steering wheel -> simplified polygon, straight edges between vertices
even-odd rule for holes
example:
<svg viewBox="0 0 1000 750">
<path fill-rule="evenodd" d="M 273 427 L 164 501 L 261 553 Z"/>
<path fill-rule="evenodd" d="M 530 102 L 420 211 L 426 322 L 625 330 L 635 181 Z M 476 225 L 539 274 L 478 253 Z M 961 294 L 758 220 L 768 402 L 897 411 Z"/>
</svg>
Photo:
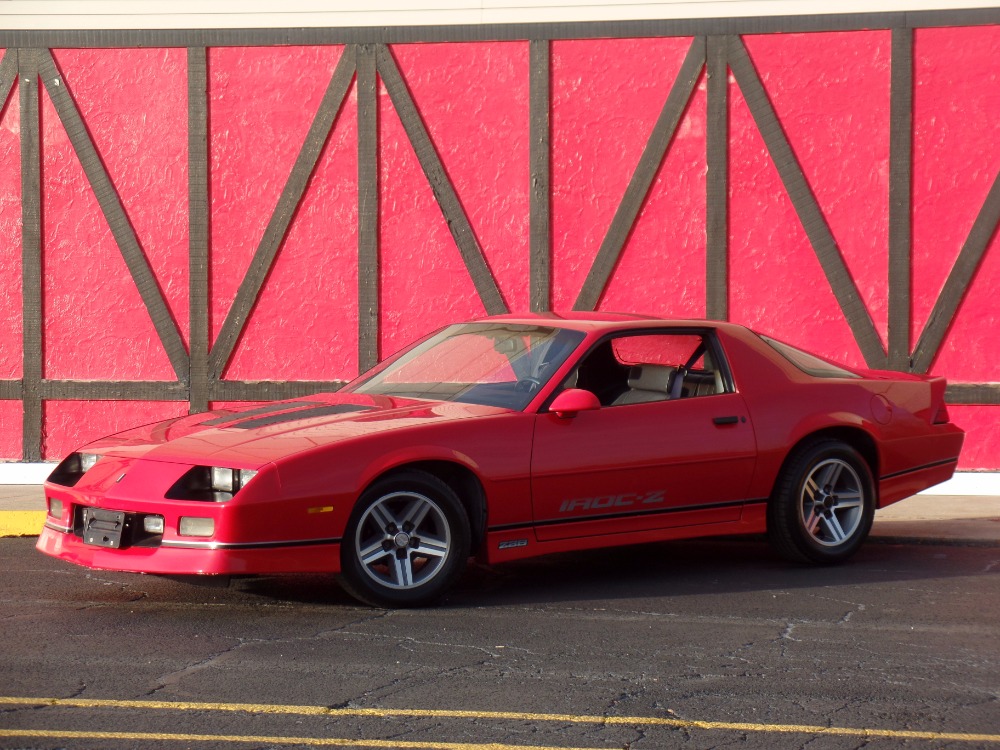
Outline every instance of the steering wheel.
<svg viewBox="0 0 1000 750">
<path fill-rule="evenodd" d="M 515 384 L 514 389 L 516 392 L 529 393 L 534 393 L 540 388 L 541 384 L 540 379 L 531 376 L 527 376 L 520 379 Z"/>
</svg>

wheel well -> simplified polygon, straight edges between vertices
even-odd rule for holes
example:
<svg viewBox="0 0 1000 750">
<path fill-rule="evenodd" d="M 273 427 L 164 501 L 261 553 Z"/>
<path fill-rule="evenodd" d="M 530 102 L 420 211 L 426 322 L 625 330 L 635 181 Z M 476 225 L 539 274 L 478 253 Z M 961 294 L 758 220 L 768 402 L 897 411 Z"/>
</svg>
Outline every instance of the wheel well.
<svg viewBox="0 0 1000 750">
<path fill-rule="evenodd" d="M 863 458 L 871 471 L 875 494 L 876 506 L 878 502 L 878 489 L 879 463 L 877 446 L 873 438 L 865 431 L 857 428 L 845 427 L 831 427 L 807 435 L 800 439 L 786 455 L 775 481 L 776 487 L 788 464 L 803 446 L 824 439 L 834 439 L 853 447 Z"/>
<path fill-rule="evenodd" d="M 447 484 L 454 490 L 466 511 L 469 519 L 472 534 L 471 545 L 471 553 L 476 554 L 485 536 L 486 518 L 486 499 L 484 490 L 478 477 L 467 467 L 447 461 L 421 461 L 397 466 L 376 478 L 375 481 L 405 470 L 418 470 L 433 475 Z"/>
</svg>

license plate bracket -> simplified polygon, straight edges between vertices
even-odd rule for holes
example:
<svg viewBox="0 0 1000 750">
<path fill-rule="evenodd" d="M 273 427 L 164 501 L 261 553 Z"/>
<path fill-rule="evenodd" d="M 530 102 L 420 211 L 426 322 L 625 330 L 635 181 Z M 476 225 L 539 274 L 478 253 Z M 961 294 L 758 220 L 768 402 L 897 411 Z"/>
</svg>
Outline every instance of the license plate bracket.
<svg viewBox="0 0 1000 750">
<path fill-rule="evenodd" d="M 96 508 L 83 508 L 83 540 L 86 544 L 109 548 L 118 548 L 122 546 L 123 535 L 127 526 L 127 516 L 125 512 L 107 510 Z"/>
</svg>

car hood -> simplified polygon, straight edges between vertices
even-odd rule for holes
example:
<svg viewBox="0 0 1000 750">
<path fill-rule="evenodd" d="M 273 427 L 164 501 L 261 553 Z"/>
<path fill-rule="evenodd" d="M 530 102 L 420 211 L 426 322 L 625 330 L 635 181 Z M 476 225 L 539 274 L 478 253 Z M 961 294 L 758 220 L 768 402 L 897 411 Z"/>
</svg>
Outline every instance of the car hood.
<svg viewBox="0 0 1000 750">
<path fill-rule="evenodd" d="M 433 424 L 507 413 L 506 409 L 470 404 L 363 395 L 334 393 L 317 395 L 238 410 L 217 410 L 144 426 L 101 439 L 87 446 L 84 451 L 121 457 L 184 463 L 209 463 L 237 468 L 257 468 L 280 458 L 316 449 L 326 445 L 389 431 L 421 428 Z"/>
</svg>

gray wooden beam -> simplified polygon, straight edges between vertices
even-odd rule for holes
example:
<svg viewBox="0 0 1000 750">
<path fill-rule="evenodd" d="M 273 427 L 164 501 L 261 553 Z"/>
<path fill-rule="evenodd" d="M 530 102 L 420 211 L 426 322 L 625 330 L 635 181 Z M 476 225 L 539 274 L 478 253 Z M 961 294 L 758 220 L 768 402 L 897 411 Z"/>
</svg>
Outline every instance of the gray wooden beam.
<svg viewBox="0 0 1000 750">
<path fill-rule="evenodd" d="M 42 454 L 42 424 L 43 416 L 41 390 L 43 367 L 42 246 L 40 124 L 38 73 L 39 50 L 23 49 L 18 52 L 20 124 L 21 211 L 22 215 L 22 383 L 23 405 L 22 433 L 23 457 L 25 461 L 40 461 Z"/>
<path fill-rule="evenodd" d="M 378 72 L 387 90 L 441 211 L 487 313 L 496 314 L 510 312 L 489 267 L 482 249 L 430 136 L 389 48 L 379 44 L 376 51 Z"/>
<path fill-rule="evenodd" d="M 573 308 L 575 310 L 594 310 L 598 305 L 646 198 L 705 65 L 706 44 L 704 37 L 695 37 L 645 146 L 642 154 Z"/>
<path fill-rule="evenodd" d="M 729 120 L 728 116 L 729 96 L 727 49 L 729 43 L 727 37 L 708 37 L 707 44 L 707 131 L 706 137 L 707 165 L 706 194 L 706 317 L 725 321 L 729 316 L 729 208 L 728 204 L 729 182 Z"/>
<path fill-rule="evenodd" d="M 45 50 L 40 53 L 39 72 L 48 95 L 67 134 L 149 315 L 178 380 L 185 381 L 188 376 L 189 358 L 179 330 L 119 197 L 89 134 L 63 77 L 59 72 L 50 51 Z"/>
<path fill-rule="evenodd" d="M 530 271 L 529 286 L 530 308 L 533 312 L 545 312 L 551 310 L 551 127 L 550 123 L 551 101 L 551 78 L 550 43 L 546 40 L 532 40 L 529 45 L 529 97 L 530 145 L 529 149 L 530 171 Z"/>
<path fill-rule="evenodd" d="M 930 369 L 938 355 L 944 339 L 954 320 L 958 310 L 981 264 L 1000 221 L 1000 173 L 994 181 L 982 207 L 934 306 L 921 334 L 913 354 L 912 369 L 922 374 Z"/>
<path fill-rule="evenodd" d="M 46 379 L 41 382 L 40 393 L 43 400 L 100 400 L 123 401 L 188 401 L 189 392 L 186 384 L 167 381 L 106 381 L 52 380 Z"/>
<path fill-rule="evenodd" d="M 911 222 L 913 66 L 913 31 L 909 29 L 893 29 L 892 36 L 891 81 L 890 100 L 890 174 L 889 197 L 888 342 L 890 368 L 906 372 L 910 366 L 912 220 Z"/>
<path fill-rule="evenodd" d="M 887 353 L 835 240 L 797 159 L 744 45 L 738 37 L 729 37 L 729 64 L 787 192 L 840 307 L 868 366 L 875 368 L 885 367 L 887 361 Z"/>
<path fill-rule="evenodd" d="M 0 60 L 0 111 L 2 111 L 15 81 L 18 75 L 18 50 L 14 49 L 7 49 Z"/>
<path fill-rule="evenodd" d="M 946 389 L 946 400 L 949 405 L 1000 405 L 1000 383 L 950 383 Z"/>
<path fill-rule="evenodd" d="M 375 48 L 371 45 L 357 46 L 358 128 L 358 261 L 359 371 L 364 373 L 379 361 L 380 325 L 379 195 L 378 132 L 378 103 Z"/>
<path fill-rule="evenodd" d="M 282 382 L 262 381 L 215 381 L 210 386 L 210 400 L 215 401 L 271 401 L 302 397 L 320 393 L 338 391 L 346 381 L 286 381 Z"/>
<path fill-rule="evenodd" d="M 0 400 L 16 400 L 21 401 L 23 398 L 23 385 L 22 380 L 0 380 Z"/>
<path fill-rule="evenodd" d="M 951 8 L 940 10 L 811 14 L 798 15 L 615 21 L 454 25 L 235 29 L 143 30 L 0 30 L 0 48 L 33 47 L 67 48 L 168 47 L 223 47 L 397 43 L 500 41 L 672 37 L 712 35 L 825 32 L 903 28 L 920 28 L 1000 25 L 1000 7 L 983 8 Z"/>
<path fill-rule="evenodd" d="M 201 47 L 188 48 L 188 145 L 189 209 L 189 321 L 190 371 L 188 381 L 190 385 L 190 410 L 193 414 L 208 410 L 209 302 L 209 226 L 208 123 L 207 49 Z"/>
<path fill-rule="evenodd" d="M 324 146 L 334 125 L 354 76 L 355 58 L 353 48 L 346 48 L 340 58 L 276 206 L 223 324 L 209 356 L 209 373 L 212 378 L 221 378 L 276 258 Z"/>
</svg>

